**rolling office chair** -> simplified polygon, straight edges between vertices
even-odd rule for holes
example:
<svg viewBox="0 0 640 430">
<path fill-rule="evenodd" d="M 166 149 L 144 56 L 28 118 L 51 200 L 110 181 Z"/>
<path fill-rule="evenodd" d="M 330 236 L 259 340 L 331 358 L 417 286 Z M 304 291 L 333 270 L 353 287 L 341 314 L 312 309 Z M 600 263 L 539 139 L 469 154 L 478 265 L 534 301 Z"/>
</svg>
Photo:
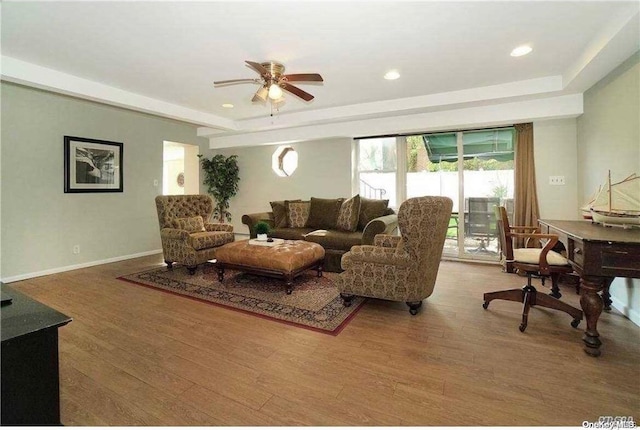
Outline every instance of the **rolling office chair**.
<svg viewBox="0 0 640 430">
<path fill-rule="evenodd" d="M 563 311 L 573 317 L 571 324 L 575 329 L 583 318 L 583 311 L 547 294 L 537 291 L 531 282 L 534 275 L 548 276 L 552 279 L 553 290 L 558 290 L 558 280 L 561 274 L 565 274 L 573 272 L 572 268 L 563 256 L 552 250 L 559 238 L 554 235 L 537 233 L 537 228 L 515 226 L 510 228 L 506 210 L 502 205 L 496 208 L 496 215 L 503 254 L 507 263 L 527 274 L 527 284 L 520 289 L 514 289 L 485 293 L 483 306 L 486 310 L 492 300 L 499 299 L 523 303 L 522 321 L 519 328 L 522 333 L 527 328 L 529 308 L 537 306 Z M 513 248 L 513 242 L 514 238 L 533 239 L 549 239 L 543 248 Z"/>
</svg>

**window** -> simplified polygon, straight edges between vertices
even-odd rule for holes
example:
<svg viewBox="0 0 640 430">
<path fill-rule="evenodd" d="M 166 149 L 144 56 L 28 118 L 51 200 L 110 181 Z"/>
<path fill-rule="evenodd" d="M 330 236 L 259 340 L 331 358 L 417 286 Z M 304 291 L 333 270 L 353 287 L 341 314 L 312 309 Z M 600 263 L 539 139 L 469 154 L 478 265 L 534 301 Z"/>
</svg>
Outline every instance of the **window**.
<svg viewBox="0 0 640 430">
<path fill-rule="evenodd" d="M 298 162 L 298 154 L 291 146 L 281 146 L 276 149 L 272 156 L 272 170 L 279 176 L 284 177 L 291 176 L 297 168 Z"/>
<path fill-rule="evenodd" d="M 460 258 L 487 260 L 497 260 L 498 242 L 493 207 L 498 204 L 506 207 L 509 214 L 513 212 L 514 172 L 514 128 L 508 127 L 496 129 L 422 134 L 380 138 L 361 139 L 356 142 L 357 166 L 357 176 L 360 194 L 364 197 L 390 199 L 389 205 L 397 209 L 402 202 L 408 198 L 430 195 L 447 196 L 453 200 L 453 211 L 444 251 L 445 255 Z M 477 222 L 476 218 L 481 218 L 482 222 Z M 485 208 L 479 212 L 480 205 Z"/>
<path fill-rule="evenodd" d="M 359 187 L 359 194 L 363 197 L 374 199 L 389 199 L 389 206 L 395 207 L 397 203 L 396 193 L 397 161 L 397 146 L 395 137 L 383 138 L 362 139 L 358 141 L 357 148 L 357 172 Z"/>
</svg>

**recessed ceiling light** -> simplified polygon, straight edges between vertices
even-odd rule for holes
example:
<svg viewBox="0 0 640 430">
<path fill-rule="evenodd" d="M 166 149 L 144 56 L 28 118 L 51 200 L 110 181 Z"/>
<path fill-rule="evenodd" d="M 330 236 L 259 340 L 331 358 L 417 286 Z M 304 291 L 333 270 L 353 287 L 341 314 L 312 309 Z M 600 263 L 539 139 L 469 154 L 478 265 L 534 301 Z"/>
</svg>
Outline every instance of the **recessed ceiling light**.
<svg viewBox="0 0 640 430">
<path fill-rule="evenodd" d="M 395 80 L 399 78 L 400 76 L 399 72 L 396 70 L 390 70 L 384 75 L 384 79 L 389 80 Z"/>
<path fill-rule="evenodd" d="M 523 56 L 532 52 L 532 48 L 530 46 L 526 45 L 522 45 L 512 50 L 511 54 L 510 55 L 514 57 L 516 57 Z"/>
<path fill-rule="evenodd" d="M 227 108 L 233 108 L 234 106 L 233 104 L 229 103 L 226 103 L 222 104 L 222 107 Z"/>
</svg>

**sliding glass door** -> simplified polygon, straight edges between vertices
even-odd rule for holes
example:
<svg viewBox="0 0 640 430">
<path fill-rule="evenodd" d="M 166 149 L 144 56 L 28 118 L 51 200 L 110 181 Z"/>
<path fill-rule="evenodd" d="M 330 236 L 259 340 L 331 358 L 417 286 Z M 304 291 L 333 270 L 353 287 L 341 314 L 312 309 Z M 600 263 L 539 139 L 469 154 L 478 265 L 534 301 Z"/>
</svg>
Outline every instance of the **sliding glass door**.
<svg viewBox="0 0 640 430">
<path fill-rule="evenodd" d="M 451 257 L 457 257 L 460 249 L 459 240 L 459 181 L 456 162 L 457 154 L 456 133 L 442 133 L 438 134 L 406 136 L 407 156 L 406 194 L 407 198 L 429 195 L 436 196 L 445 196 L 451 198 L 453 202 L 453 212 L 449 222 L 443 253 Z M 445 145 L 449 145 L 450 155 L 440 154 L 436 155 L 432 152 L 434 145 Z"/>
<path fill-rule="evenodd" d="M 513 212 L 514 174 L 514 128 L 509 128 L 421 134 L 414 135 L 359 139 L 356 146 L 357 171 L 355 188 L 365 198 L 389 199 L 389 206 L 397 209 L 404 200 L 413 197 L 432 195 L 450 197 L 453 202 L 453 212 L 450 219 L 443 252 L 447 257 L 483 260 L 497 260 L 499 251 L 495 206 L 504 205 L 511 217 Z"/>
<path fill-rule="evenodd" d="M 406 137 L 407 159 L 406 198 L 423 195 L 434 195 L 447 196 L 453 200 L 453 210 L 443 252 L 447 256 L 467 259 L 498 260 L 498 244 L 495 206 L 504 205 L 512 214 L 513 208 L 513 156 L 513 128 L 499 129 L 459 132 L 433 133 Z"/>
<path fill-rule="evenodd" d="M 399 202 L 396 195 L 397 181 L 397 150 L 396 137 L 384 137 L 380 138 L 363 139 L 359 141 L 357 160 L 358 184 L 359 194 L 363 197 L 373 199 L 389 200 L 389 206 L 394 208 L 398 206 Z"/>
<path fill-rule="evenodd" d="M 463 198 L 461 204 L 464 208 L 464 244 L 462 257 L 466 258 L 489 259 L 496 259 L 499 251 L 499 243 L 495 207 L 503 205 L 513 212 L 514 173 L 513 169 L 514 152 L 513 148 L 514 130 L 510 129 L 473 131 L 462 133 L 462 145 L 463 157 L 462 180 Z"/>
</svg>

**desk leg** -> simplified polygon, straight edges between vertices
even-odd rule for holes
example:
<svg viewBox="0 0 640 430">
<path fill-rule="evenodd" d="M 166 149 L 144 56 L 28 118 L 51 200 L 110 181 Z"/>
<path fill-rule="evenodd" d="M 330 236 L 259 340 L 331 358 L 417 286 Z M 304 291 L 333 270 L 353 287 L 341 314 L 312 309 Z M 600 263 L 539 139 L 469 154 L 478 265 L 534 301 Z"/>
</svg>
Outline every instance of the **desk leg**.
<svg viewBox="0 0 640 430">
<path fill-rule="evenodd" d="M 582 338 L 585 345 L 584 350 L 587 354 L 596 357 L 601 355 L 600 347 L 602 343 L 599 338 L 599 334 L 597 330 L 597 323 L 603 309 L 603 302 L 601 298 L 597 293 L 604 288 L 604 279 L 597 277 L 581 277 L 581 293 L 580 302 L 587 324 L 587 328 Z"/>
</svg>

